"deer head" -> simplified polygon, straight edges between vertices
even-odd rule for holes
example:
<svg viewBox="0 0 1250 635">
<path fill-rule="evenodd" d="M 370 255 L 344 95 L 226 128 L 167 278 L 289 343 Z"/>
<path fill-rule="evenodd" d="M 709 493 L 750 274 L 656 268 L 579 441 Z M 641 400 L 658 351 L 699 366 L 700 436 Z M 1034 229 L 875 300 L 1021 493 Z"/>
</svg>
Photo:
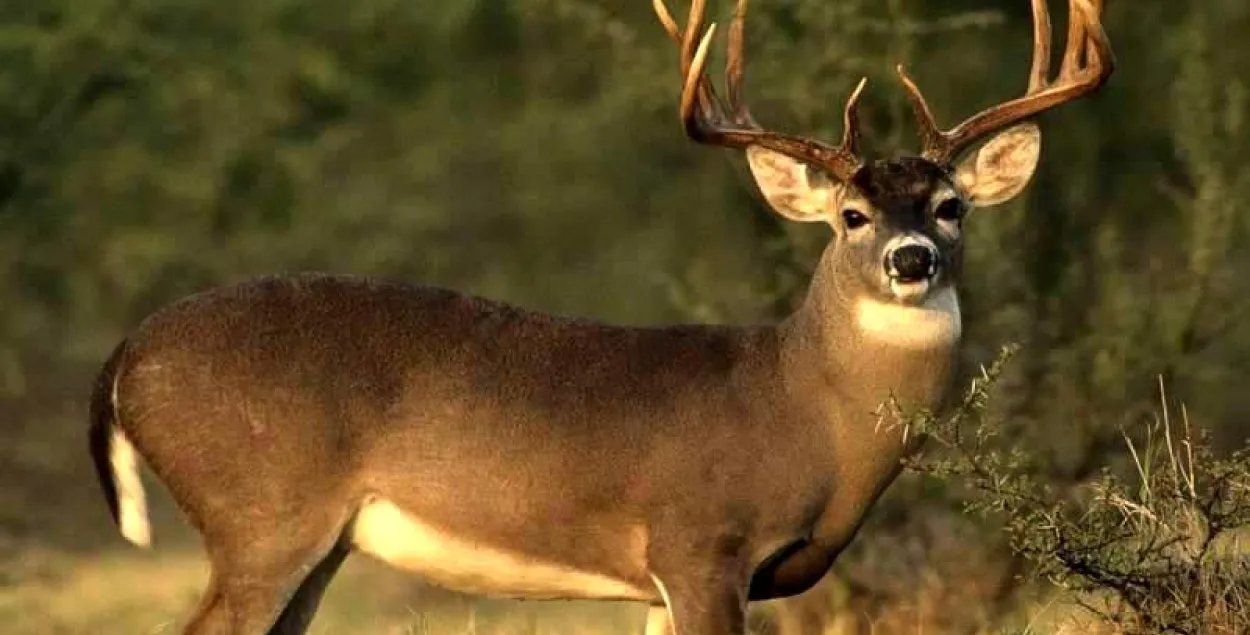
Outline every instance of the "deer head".
<svg viewBox="0 0 1250 635">
<path fill-rule="evenodd" d="M 958 280 L 962 250 L 962 223 L 971 209 L 1003 203 L 1020 193 L 1033 175 L 1040 155 L 1040 129 L 1030 119 L 1045 111 L 1099 89 L 1114 68 L 1111 49 L 1099 20 L 1101 0 L 1068 0 L 1072 16 L 1061 70 L 1054 80 L 1049 79 L 1051 34 L 1045 0 L 1033 0 L 1034 49 L 1028 89 L 1024 96 L 990 107 L 945 132 L 938 127 L 918 86 L 900 65 L 897 70 L 914 106 L 922 143 L 921 154 L 871 162 L 861 159 L 856 105 L 867 81 L 861 80 L 845 105 L 843 137 L 836 146 L 759 127 L 741 98 L 744 61 L 743 46 L 747 0 L 739 0 L 730 29 L 726 78 L 727 99 L 722 99 L 704 74 L 707 52 L 716 28 L 701 29 L 706 0 L 693 0 L 685 30 L 680 29 L 661 0 L 653 0 L 661 24 L 679 46 L 683 88 L 679 112 L 687 135 L 696 142 L 745 150 L 755 180 L 772 210 L 791 221 L 828 223 L 834 232 L 822 263 L 843 295 L 918 305 Z M 976 152 L 965 157 L 963 152 L 986 140 Z"/>
</svg>

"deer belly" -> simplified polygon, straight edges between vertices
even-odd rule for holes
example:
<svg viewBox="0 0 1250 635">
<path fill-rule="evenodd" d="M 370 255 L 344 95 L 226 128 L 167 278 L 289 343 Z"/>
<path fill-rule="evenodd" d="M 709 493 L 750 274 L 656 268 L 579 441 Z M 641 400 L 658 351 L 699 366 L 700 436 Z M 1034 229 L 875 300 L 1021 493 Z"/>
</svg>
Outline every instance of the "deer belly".
<svg viewBox="0 0 1250 635">
<path fill-rule="evenodd" d="M 651 600 L 657 591 L 600 574 L 580 570 L 460 537 L 422 522 L 386 499 L 375 499 L 362 506 L 353 525 L 351 540 L 354 547 L 396 567 L 417 573 L 431 582 L 458 592 L 524 599 L 584 599 Z"/>
</svg>

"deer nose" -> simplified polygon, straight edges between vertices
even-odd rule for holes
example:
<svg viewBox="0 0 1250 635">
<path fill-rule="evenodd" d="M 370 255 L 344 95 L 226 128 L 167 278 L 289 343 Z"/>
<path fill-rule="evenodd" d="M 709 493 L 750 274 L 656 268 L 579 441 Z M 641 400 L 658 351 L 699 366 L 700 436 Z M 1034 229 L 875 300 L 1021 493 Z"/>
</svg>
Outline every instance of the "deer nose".
<svg viewBox="0 0 1250 635">
<path fill-rule="evenodd" d="M 937 263 L 937 254 L 930 246 L 918 244 L 909 244 L 894 249 L 887 256 L 886 268 L 891 276 L 905 282 L 917 281 L 931 277 L 936 273 Z"/>
</svg>

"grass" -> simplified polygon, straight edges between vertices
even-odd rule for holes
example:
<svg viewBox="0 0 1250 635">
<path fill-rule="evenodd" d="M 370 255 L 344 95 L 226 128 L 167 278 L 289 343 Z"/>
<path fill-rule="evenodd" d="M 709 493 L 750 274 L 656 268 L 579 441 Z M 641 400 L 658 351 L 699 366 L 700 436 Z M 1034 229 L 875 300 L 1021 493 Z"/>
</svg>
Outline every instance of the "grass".
<svg viewBox="0 0 1250 635">
<path fill-rule="evenodd" d="M 12 566 L 19 583 L 0 588 L 0 622 L 8 635 L 110 635 L 120 633 L 151 635 L 177 634 L 202 591 L 208 575 L 207 563 L 198 551 L 182 549 L 147 552 L 122 547 L 99 555 L 79 556 L 36 548 L 27 549 Z M 425 587 L 407 576 L 362 557 L 351 558 L 333 584 L 311 631 L 313 635 L 364 633 L 382 635 L 406 635 L 410 633 L 640 633 L 642 616 L 638 607 L 589 603 L 521 603 L 472 599 Z"/>
</svg>

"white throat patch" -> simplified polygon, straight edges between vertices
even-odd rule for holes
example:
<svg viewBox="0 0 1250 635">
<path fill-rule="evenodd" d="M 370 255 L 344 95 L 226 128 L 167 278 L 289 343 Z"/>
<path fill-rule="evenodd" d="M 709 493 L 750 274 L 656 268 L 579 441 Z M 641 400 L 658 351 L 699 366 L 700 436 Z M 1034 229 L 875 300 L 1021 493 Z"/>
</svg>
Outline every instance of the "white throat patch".
<svg viewBox="0 0 1250 635">
<path fill-rule="evenodd" d="M 958 341 L 962 332 L 961 315 L 957 296 L 953 288 L 946 287 L 932 295 L 921 305 L 913 306 L 870 299 L 860 299 L 855 306 L 855 318 L 860 331 L 877 341 L 908 348 L 925 349 L 951 345 Z"/>
</svg>

